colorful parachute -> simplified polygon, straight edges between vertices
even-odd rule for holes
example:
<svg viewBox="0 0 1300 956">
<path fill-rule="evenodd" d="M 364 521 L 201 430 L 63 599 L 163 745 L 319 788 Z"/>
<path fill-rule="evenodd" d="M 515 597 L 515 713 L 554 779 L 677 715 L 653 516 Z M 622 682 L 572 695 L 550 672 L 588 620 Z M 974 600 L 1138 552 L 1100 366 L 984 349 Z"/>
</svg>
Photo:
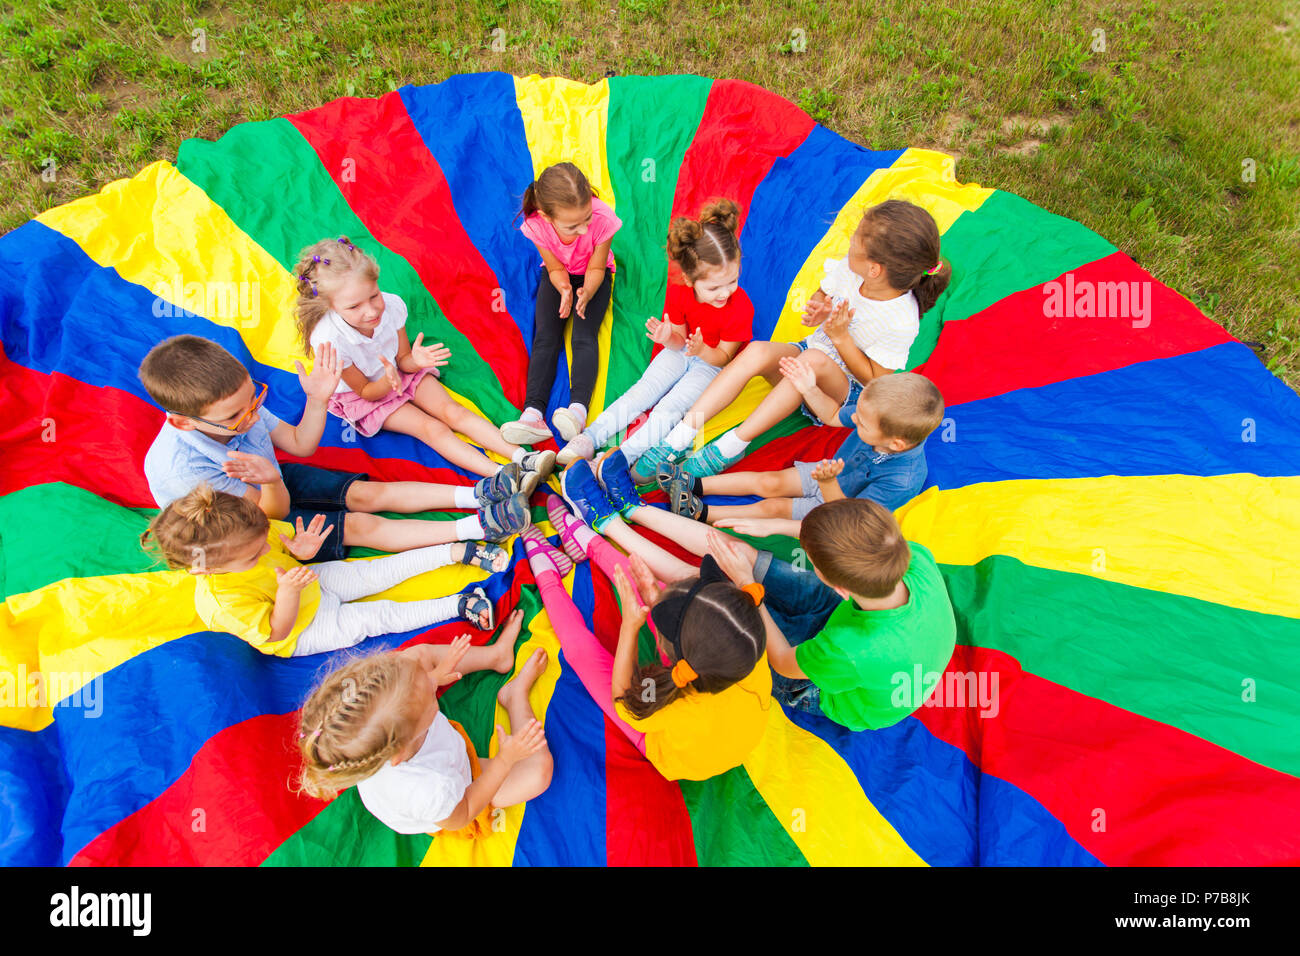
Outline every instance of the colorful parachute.
<svg viewBox="0 0 1300 956">
<path fill-rule="evenodd" d="M 1095 233 L 1007 193 L 955 181 L 952 159 L 927 150 L 869 150 L 836 136 L 786 101 L 746 83 L 687 76 L 614 78 L 594 85 L 489 72 L 234 128 L 217 142 L 186 141 L 177 157 L 45 214 L 0 239 L 0 448 L 0 574 L 0 862 L 8 864 L 1294 864 L 1300 861 L 1300 621 L 1300 401 L 1243 346 Z M 205 633 L 193 614 L 187 575 L 156 570 L 135 542 L 153 509 L 140 462 L 161 421 L 135 377 L 140 358 L 162 337 L 189 331 L 220 341 L 271 386 L 270 409 L 295 421 L 301 410 L 287 268 L 307 242 L 344 233 L 381 260 L 381 286 L 409 303 L 409 328 L 454 349 L 444 380 L 468 404 L 501 423 L 522 403 L 537 255 L 513 222 L 521 192 L 542 167 L 574 160 L 625 222 L 613 243 L 618 265 L 596 407 L 636 380 L 650 353 L 643 322 L 663 308 L 667 221 L 715 196 L 732 196 L 744 208 L 742 284 L 757 307 L 756 337 L 798 338 L 798 312 L 827 256 L 841 254 L 864 205 L 895 196 L 923 205 L 938 221 L 955 279 L 926 319 L 909 361 L 942 387 L 949 418 L 929 443 L 931 486 L 898 513 L 905 532 L 940 560 L 959 620 L 959 643 L 935 705 L 882 732 L 856 733 L 776 707 L 765 741 L 745 766 L 707 782 L 666 783 L 605 720 L 566 665 L 523 560 L 485 584 L 500 607 L 526 607 L 526 641 L 552 649 L 551 669 L 534 692 L 556 760 L 554 785 L 479 844 L 394 835 L 368 815 L 352 791 L 327 805 L 292 793 L 294 714 L 323 659 L 268 660 L 230 636 Z M 332 419 L 315 462 L 387 478 L 470 480 L 419 443 L 391 433 L 348 443 Z M 846 434 L 793 416 L 757 443 L 743 467 L 778 467 L 832 450 Z M 443 704 L 486 749 L 501 675 L 475 675 L 449 690 Z M 613 636 L 618 610 L 609 581 L 580 565 L 570 587 L 599 633 Z M 481 574 L 458 568 L 417 582 L 422 593 L 458 591 Z M 754 407 L 755 388 L 712 425 L 707 438 Z M 371 641 L 393 647 L 421 634 Z"/>
</svg>

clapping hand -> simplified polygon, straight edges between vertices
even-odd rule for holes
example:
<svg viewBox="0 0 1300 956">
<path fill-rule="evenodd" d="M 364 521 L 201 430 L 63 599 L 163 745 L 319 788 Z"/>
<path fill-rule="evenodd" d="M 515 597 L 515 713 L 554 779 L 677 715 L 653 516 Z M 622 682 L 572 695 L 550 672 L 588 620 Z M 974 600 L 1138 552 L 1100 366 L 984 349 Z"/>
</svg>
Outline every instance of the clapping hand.
<svg viewBox="0 0 1300 956">
<path fill-rule="evenodd" d="M 711 528 L 707 534 L 709 550 L 721 568 L 738 588 L 754 582 L 753 570 L 754 560 L 750 558 L 741 543 Z"/>
<path fill-rule="evenodd" d="M 391 392 L 397 392 L 401 390 L 401 378 L 400 374 L 394 365 L 385 356 L 380 356 L 380 361 L 383 367 L 384 380 L 388 385 Z"/>
<path fill-rule="evenodd" d="M 258 485 L 281 481 L 281 474 L 275 463 L 265 457 L 238 451 L 229 451 L 227 461 L 223 463 L 222 468 L 226 475 L 247 484 Z"/>
<path fill-rule="evenodd" d="M 829 316 L 831 309 L 831 304 L 828 296 L 820 290 L 806 302 L 801 324 L 808 327 L 815 327 L 819 325 Z"/>
<path fill-rule="evenodd" d="M 302 516 L 295 518 L 296 528 L 293 540 L 280 533 L 279 537 L 286 550 L 300 561 L 307 561 L 315 557 L 326 539 L 335 526 L 332 524 L 322 529 L 326 520 L 324 514 L 316 514 L 304 531 Z"/>
<path fill-rule="evenodd" d="M 290 592 L 299 592 L 317 580 L 317 574 L 310 568 L 304 564 L 286 571 L 279 567 L 274 568 L 277 578 L 278 590 Z"/>
<path fill-rule="evenodd" d="M 339 384 L 343 369 L 343 361 L 331 343 L 325 342 L 316 351 L 316 356 L 312 371 L 308 374 L 299 360 L 294 362 L 300 384 L 308 399 L 327 402 Z"/>
<path fill-rule="evenodd" d="M 825 321 L 823 329 L 832 342 L 837 342 L 848 335 L 852 319 L 856 310 L 848 306 L 846 302 L 840 301 L 832 307 L 830 315 Z"/>
<path fill-rule="evenodd" d="M 451 350 L 445 347 L 442 342 L 427 346 L 422 344 L 424 333 L 420 332 L 411 347 L 411 354 L 412 360 L 417 367 L 434 369 L 448 364 L 451 356 Z"/>
<path fill-rule="evenodd" d="M 657 344 L 663 346 L 667 345 L 672 336 L 672 327 L 670 323 L 666 321 L 662 321 L 654 318 L 649 318 L 646 323 L 647 337 Z"/>
<path fill-rule="evenodd" d="M 802 395 L 806 395 L 816 384 L 816 375 L 810 364 L 805 358 L 801 357 L 784 357 L 780 359 L 779 368 L 781 373 L 796 389 Z"/>
<path fill-rule="evenodd" d="M 817 482 L 824 482 L 836 479 L 842 472 L 844 468 L 844 459 L 837 459 L 833 460 L 823 459 L 812 470 L 811 475 Z"/>
<path fill-rule="evenodd" d="M 685 346 L 684 351 L 686 355 L 692 357 L 698 355 L 704 347 L 704 343 L 701 330 L 697 327 L 695 331 L 688 337 Z"/>
</svg>

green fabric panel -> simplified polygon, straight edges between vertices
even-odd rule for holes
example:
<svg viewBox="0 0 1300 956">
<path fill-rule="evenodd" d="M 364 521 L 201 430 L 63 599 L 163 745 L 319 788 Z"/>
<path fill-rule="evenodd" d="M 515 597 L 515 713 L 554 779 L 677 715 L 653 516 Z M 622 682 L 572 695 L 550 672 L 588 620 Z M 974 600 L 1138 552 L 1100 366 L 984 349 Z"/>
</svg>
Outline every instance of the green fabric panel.
<svg viewBox="0 0 1300 956">
<path fill-rule="evenodd" d="M 915 368 L 931 355 L 944 322 L 966 319 L 1010 295 L 1040 285 L 1064 273 L 1114 253 L 1117 247 L 1077 222 L 1053 214 L 1013 194 L 997 190 L 975 211 L 962 213 L 942 237 L 940 254 L 952 264 L 953 278 L 933 307 L 921 317 L 921 328 L 909 352 L 907 368 Z M 996 356 L 978 356 L 971 361 L 996 361 Z"/>
<path fill-rule="evenodd" d="M 710 79 L 694 76 L 610 78 L 606 151 L 617 211 L 623 224 L 611 243 L 618 269 L 613 288 L 612 327 L 605 398 L 606 407 L 625 392 L 641 377 L 649 363 L 652 344 L 645 334 L 646 319 L 661 316 L 666 293 L 666 240 L 680 166 L 697 130 L 712 83 Z"/>
<path fill-rule="evenodd" d="M 516 417 L 517 411 L 507 403 L 495 372 L 446 317 L 412 266 L 403 258 L 381 245 L 356 215 L 309 144 L 286 118 L 239 124 L 215 142 L 192 138 L 181 144 L 175 166 L 228 214 L 235 225 L 289 270 L 296 264 L 298 251 L 323 238 L 346 235 L 380 263 L 380 289 L 401 296 L 410 310 L 406 328 L 412 342 L 423 331 L 427 341 L 440 341 L 453 351 L 452 364 L 442 370 L 444 380 L 461 395 L 471 398 L 488 417 L 499 423 Z"/>
<path fill-rule="evenodd" d="M 355 787 L 343 792 L 312 820 L 286 840 L 262 862 L 261 866 L 280 867 L 354 866 L 365 867 L 419 866 L 434 839 L 428 834 L 405 835 L 394 832 L 372 815 L 363 805 Z"/>
<path fill-rule="evenodd" d="M 1264 765 L 1291 774 L 1300 774 L 1294 715 L 1300 711 L 1300 620 L 1238 609 L 1071 573 L 1035 568 L 1007 556 L 993 556 L 973 566 L 940 565 L 957 614 L 958 642 L 1002 651 L 1016 658 L 1025 670 L 1083 694 L 1190 733 Z M 1243 679 L 1255 681 L 1255 702 L 1243 702 Z"/>
<path fill-rule="evenodd" d="M 700 866 L 808 866 L 806 859 L 775 817 L 742 766 L 705 781 L 679 781 L 693 826 L 697 860 Z M 695 825 L 695 821 L 708 821 L 708 826 Z"/>
<path fill-rule="evenodd" d="M 138 540 L 153 513 L 122 507 L 73 485 L 58 482 L 32 486 L 0 497 L 0 598 L 32 591 L 69 577 L 82 577 L 166 570 L 142 549 Z"/>
</svg>

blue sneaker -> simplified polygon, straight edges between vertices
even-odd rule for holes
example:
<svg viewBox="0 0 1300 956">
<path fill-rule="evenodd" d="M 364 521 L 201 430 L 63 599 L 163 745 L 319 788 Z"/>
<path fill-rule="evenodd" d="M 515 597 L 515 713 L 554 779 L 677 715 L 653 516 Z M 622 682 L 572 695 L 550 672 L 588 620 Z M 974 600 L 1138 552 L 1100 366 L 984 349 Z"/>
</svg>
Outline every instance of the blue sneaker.
<svg viewBox="0 0 1300 956">
<path fill-rule="evenodd" d="M 590 463 L 585 460 L 579 460 L 570 465 L 562 474 L 561 483 L 563 496 L 578 516 L 594 530 L 598 532 L 615 516 L 619 514 L 619 510 L 609 499 L 592 471 Z"/>
<path fill-rule="evenodd" d="M 621 450 L 616 450 L 601 460 L 596 478 L 611 503 L 624 515 L 631 510 L 644 504 L 637 491 L 633 480 L 630 476 L 625 455 Z"/>
<path fill-rule="evenodd" d="M 683 473 L 700 478 L 712 476 L 720 473 L 744 457 L 744 453 L 729 457 L 722 454 L 719 450 L 716 442 L 712 442 L 682 462 L 681 469 Z"/>
<path fill-rule="evenodd" d="M 633 482 L 639 485 L 651 484 L 655 481 L 655 477 L 660 466 L 666 463 L 677 463 L 686 457 L 687 453 L 675 450 L 665 442 L 660 442 L 643 453 L 631 467 L 630 472 Z"/>
<path fill-rule="evenodd" d="M 484 530 L 483 539 L 492 542 L 498 542 L 523 531 L 531 524 L 531 517 L 526 496 L 517 494 L 503 501 L 495 502 L 481 509 L 479 515 Z"/>
<path fill-rule="evenodd" d="M 481 479 L 473 486 L 475 495 L 480 508 L 486 508 L 495 503 L 507 500 L 521 490 L 520 483 L 522 471 L 519 465 L 511 463 L 502 467 L 493 475 Z"/>
</svg>

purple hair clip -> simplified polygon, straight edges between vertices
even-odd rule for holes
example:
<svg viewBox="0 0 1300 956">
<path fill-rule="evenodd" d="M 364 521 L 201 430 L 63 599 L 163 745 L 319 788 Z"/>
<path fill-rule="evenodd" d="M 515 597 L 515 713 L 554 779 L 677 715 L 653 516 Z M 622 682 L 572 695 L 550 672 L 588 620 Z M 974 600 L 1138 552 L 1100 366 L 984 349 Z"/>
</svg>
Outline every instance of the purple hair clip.
<svg viewBox="0 0 1300 956">
<path fill-rule="evenodd" d="M 323 258 L 318 255 L 313 255 L 313 262 L 317 263 L 330 264 L 330 260 L 327 258 Z"/>
<path fill-rule="evenodd" d="M 355 246 L 345 237 L 340 237 L 335 241 L 346 246 L 351 249 L 355 250 Z"/>
</svg>

